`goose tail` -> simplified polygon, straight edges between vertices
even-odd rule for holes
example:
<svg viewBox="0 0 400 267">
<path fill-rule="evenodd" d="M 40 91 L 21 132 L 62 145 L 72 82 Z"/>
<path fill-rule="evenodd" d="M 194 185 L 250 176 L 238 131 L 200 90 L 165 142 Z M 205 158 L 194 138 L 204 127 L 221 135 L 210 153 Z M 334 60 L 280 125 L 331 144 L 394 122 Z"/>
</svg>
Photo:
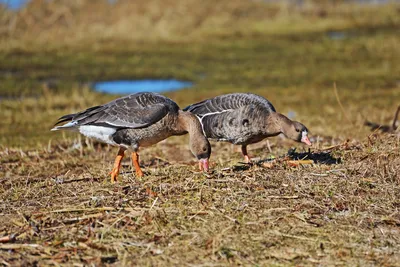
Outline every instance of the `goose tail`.
<svg viewBox="0 0 400 267">
<path fill-rule="evenodd" d="M 59 118 L 57 122 L 56 122 L 54 126 L 51 130 L 51 131 L 55 131 L 59 130 L 75 128 L 75 127 L 78 123 L 77 121 L 73 121 L 73 117 L 77 114 L 67 114 L 69 115 L 65 115 Z M 63 125 L 59 126 L 56 126 L 61 123 L 67 122 L 68 120 L 69 122 Z"/>
</svg>

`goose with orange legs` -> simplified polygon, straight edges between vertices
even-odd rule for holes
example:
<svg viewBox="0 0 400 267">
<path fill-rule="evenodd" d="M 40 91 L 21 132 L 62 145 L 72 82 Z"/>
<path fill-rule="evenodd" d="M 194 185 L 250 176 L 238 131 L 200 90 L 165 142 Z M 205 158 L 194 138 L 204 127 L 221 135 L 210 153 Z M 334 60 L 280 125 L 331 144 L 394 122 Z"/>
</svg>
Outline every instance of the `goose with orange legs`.
<svg viewBox="0 0 400 267">
<path fill-rule="evenodd" d="M 189 132 L 189 146 L 192 153 L 199 161 L 199 165 L 203 171 L 208 171 L 209 167 L 209 159 L 211 152 L 211 147 L 202 130 L 202 127 L 198 119 L 194 114 L 180 110 L 177 104 L 170 99 L 159 94 L 146 92 L 141 92 L 122 97 L 103 105 L 92 107 L 78 113 L 70 114 L 61 117 L 56 124 L 66 123 L 63 125 L 54 127 L 51 131 L 60 130 L 70 130 L 77 131 L 88 137 L 93 138 L 105 143 L 119 147 L 119 150 L 115 160 L 114 166 L 111 172 L 111 182 L 116 182 L 120 171 L 121 163 L 126 150 L 130 150 L 133 163 L 137 176 L 141 177 L 143 174 L 139 164 L 139 147 L 146 147 L 157 143 L 173 135 L 183 135 Z"/>
</svg>

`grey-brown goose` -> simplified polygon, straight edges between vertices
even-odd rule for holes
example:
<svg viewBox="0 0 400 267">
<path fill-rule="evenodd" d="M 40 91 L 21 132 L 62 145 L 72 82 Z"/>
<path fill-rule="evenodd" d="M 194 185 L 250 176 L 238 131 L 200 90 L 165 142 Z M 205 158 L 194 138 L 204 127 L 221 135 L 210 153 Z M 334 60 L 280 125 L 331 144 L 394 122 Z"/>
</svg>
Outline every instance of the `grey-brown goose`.
<svg viewBox="0 0 400 267">
<path fill-rule="evenodd" d="M 247 145 L 258 142 L 268 137 L 279 135 L 281 132 L 290 139 L 310 145 L 312 145 L 308 137 L 308 130 L 303 124 L 291 120 L 285 116 L 277 112 L 272 104 L 266 99 L 260 96 L 249 93 L 235 93 L 222 95 L 196 103 L 184 108 L 184 111 L 189 111 L 196 115 L 200 118 L 206 138 L 214 139 L 218 141 L 226 141 L 240 146 L 246 162 L 251 162 L 247 152 Z"/>
<path fill-rule="evenodd" d="M 210 145 L 203 133 L 201 125 L 197 117 L 191 113 L 180 110 L 177 104 L 170 99 L 160 94 L 145 92 L 128 95 L 112 101 L 106 104 L 89 108 L 86 110 L 78 113 L 65 115 L 60 118 L 56 124 L 69 122 L 61 126 L 56 126 L 51 130 L 75 130 L 88 137 L 94 138 L 102 142 L 112 145 L 119 146 L 119 151 L 115 161 L 114 167 L 111 173 L 111 181 L 115 182 L 119 173 L 121 161 L 127 148 L 132 151 L 132 159 L 136 172 L 137 176 L 143 176 L 143 172 L 140 168 L 138 151 L 139 147 L 143 147 L 150 146 L 173 135 L 181 135 L 190 133 L 189 144 L 191 151 L 199 161 L 199 165 L 206 171 L 208 171 L 208 161 L 211 151 Z"/>
</svg>

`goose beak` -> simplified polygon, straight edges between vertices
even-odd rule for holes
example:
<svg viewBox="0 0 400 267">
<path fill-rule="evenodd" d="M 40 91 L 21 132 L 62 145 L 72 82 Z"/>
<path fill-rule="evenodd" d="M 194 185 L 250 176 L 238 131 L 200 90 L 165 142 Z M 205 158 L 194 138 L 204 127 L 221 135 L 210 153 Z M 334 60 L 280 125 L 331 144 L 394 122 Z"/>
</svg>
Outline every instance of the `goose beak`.
<svg viewBox="0 0 400 267">
<path fill-rule="evenodd" d="M 209 170 L 209 160 L 207 159 L 200 159 L 199 162 L 199 167 L 200 171 L 208 172 Z"/>
<path fill-rule="evenodd" d="M 308 145 L 312 145 L 312 144 L 309 139 L 307 135 L 305 135 L 301 138 L 301 142 L 307 144 Z"/>
<path fill-rule="evenodd" d="M 303 130 L 301 134 L 301 140 L 300 140 L 301 142 L 306 144 L 310 146 L 311 144 L 311 143 L 308 137 L 308 132 L 307 130 Z"/>
</svg>

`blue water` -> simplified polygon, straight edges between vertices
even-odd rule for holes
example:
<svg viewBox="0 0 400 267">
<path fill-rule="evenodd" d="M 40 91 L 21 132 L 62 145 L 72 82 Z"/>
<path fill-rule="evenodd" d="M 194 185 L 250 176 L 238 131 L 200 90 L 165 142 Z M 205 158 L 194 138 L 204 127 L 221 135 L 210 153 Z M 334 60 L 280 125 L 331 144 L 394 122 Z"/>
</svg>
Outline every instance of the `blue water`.
<svg viewBox="0 0 400 267">
<path fill-rule="evenodd" d="M 120 80 L 112 81 L 98 82 L 94 84 L 94 89 L 99 92 L 113 94 L 127 94 L 146 91 L 147 92 L 162 92 L 178 90 L 179 89 L 191 87 L 194 84 L 191 82 L 181 81 L 173 79 L 164 80 L 154 79 L 148 79 L 146 80 Z"/>
<path fill-rule="evenodd" d="M 15 10 L 17 10 L 24 6 L 27 1 L 28 3 L 28 0 L 0 0 L 0 4 L 4 4 L 5 5 L 10 9 Z"/>
<path fill-rule="evenodd" d="M 26 3 L 30 1 L 31 0 L 0 0 L 0 4 L 2 4 L 6 5 L 9 9 L 16 10 L 17 10 L 23 7 Z M 108 0 L 110 4 L 114 4 L 119 0 Z"/>
<path fill-rule="evenodd" d="M 332 40 L 341 40 L 345 39 L 349 37 L 349 34 L 343 31 L 329 31 L 331 32 L 327 32 L 328 37 Z"/>
</svg>

